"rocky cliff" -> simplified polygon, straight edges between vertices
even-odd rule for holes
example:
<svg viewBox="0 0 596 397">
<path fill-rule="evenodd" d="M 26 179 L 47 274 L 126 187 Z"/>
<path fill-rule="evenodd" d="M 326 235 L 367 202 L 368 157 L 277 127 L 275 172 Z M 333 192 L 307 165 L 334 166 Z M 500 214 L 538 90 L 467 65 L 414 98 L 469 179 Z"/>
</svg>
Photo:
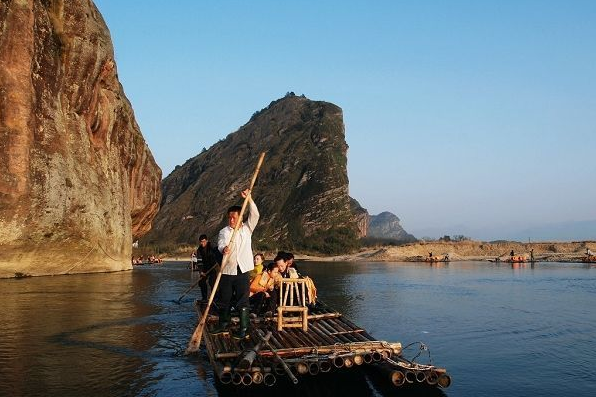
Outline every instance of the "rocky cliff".
<svg viewBox="0 0 596 397">
<path fill-rule="evenodd" d="M 397 216 L 390 212 L 383 212 L 377 215 L 370 216 L 369 220 L 367 237 L 372 237 L 403 242 L 410 242 L 417 241 L 415 237 L 404 230 L 400 223 L 400 220 Z"/>
<path fill-rule="evenodd" d="M 331 252 L 344 250 L 354 246 L 357 237 L 365 234 L 367 214 L 348 194 L 347 160 L 346 156 L 348 147 L 345 141 L 342 109 L 330 103 L 320 102 L 289 94 L 253 115 L 249 122 L 220 142 L 178 167 L 163 181 L 161 209 L 155 220 L 153 229 L 141 243 L 165 244 L 196 243 L 199 233 L 205 233 L 215 240 L 219 230 L 225 223 L 225 211 L 230 205 L 242 203 L 238 193 L 248 185 L 260 152 L 266 151 L 267 155 L 254 191 L 254 197 L 261 213 L 261 220 L 252 239 L 257 249 L 296 249 Z"/>
<path fill-rule="evenodd" d="M 130 268 L 131 240 L 148 231 L 159 204 L 161 174 L 137 126 L 132 109 L 118 80 L 112 45 L 107 26 L 93 3 L 88 0 L 73 1 L 53 0 L 2 0 L 0 4 L 0 246 L 0 277 L 10 277 L 18 273 L 34 275 L 82 272 L 114 271 Z"/>
</svg>

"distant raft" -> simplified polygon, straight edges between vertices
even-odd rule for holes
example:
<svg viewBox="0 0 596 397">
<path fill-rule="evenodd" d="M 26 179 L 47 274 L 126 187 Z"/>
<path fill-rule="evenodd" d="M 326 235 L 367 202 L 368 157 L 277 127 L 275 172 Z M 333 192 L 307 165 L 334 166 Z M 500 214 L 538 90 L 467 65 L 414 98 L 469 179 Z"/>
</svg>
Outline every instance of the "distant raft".
<svg viewBox="0 0 596 397">
<path fill-rule="evenodd" d="M 367 367 L 379 374 L 393 387 L 419 386 L 447 388 L 452 383 L 446 369 L 412 362 L 403 357 L 401 343 L 376 340 L 371 335 L 319 300 L 315 303 L 305 304 L 309 298 L 297 288 L 290 296 L 281 297 L 277 312 L 251 318 L 250 339 L 238 340 L 231 337 L 229 333 L 213 335 L 209 332 L 217 325 L 218 317 L 212 314 L 207 317 L 206 331 L 202 335 L 208 357 L 214 369 L 217 380 L 223 384 L 238 386 L 262 385 L 273 386 L 280 379 L 296 384 L 300 378 L 326 373 L 341 371 L 357 366 Z M 204 303 L 196 303 L 199 319 L 206 308 Z M 239 319 L 232 317 L 232 329 L 238 327 Z"/>
<path fill-rule="evenodd" d="M 526 263 L 527 261 L 527 259 L 523 256 L 511 256 L 511 257 L 505 260 L 504 261 L 504 262 L 511 263 Z"/>
</svg>

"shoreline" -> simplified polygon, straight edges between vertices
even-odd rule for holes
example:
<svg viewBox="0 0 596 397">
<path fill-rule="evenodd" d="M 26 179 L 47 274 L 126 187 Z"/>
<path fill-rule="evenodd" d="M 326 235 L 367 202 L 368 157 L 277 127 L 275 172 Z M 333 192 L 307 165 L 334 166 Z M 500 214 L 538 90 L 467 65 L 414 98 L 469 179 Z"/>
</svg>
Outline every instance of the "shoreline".
<svg viewBox="0 0 596 397">
<path fill-rule="evenodd" d="M 435 263 L 425 261 L 431 252 L 440 258 L 448 255 L 450 262 L 465 261 L 481 261 L 494 262 L 497 258 L 503 262 L 510 257 L 511 251 L 529 261 L 533 253 L 534 262 L 581 262 L 586 255 L 587 248 L 596 253 L 596 240 L 573 242 L 534 242 L 530 243 L 512 242 L 498 242 L 490 243 L 472 240 L 457 242 L 418 242 L 395 246 L 388 245 L 368 248 L 364 248 L 357 252 L 346 254 L 328 256 L 303 254 L 294 252 L 297 261 L 342 262 L 416 262 Z M 181 259 L 181 255 L 164 257 L 163 261 L 190 261 L 190 252 L 187 259 Z M 274 257 L 275 253 L 265 252 L 266 262 Z"/>
<path fill-rule="evenodd" d="M 439 258 L 444 258 L 447 254 L 450 262 L 463 261 L 504 261 L 510 258 L 510 251 L 514 252 L 515 256 L 521 256 L 528 262 L 533 255 L 534 261 L 541 262 L 582 262 L 582 258 L 586 257 L 587 249 L 596 252 L 596 241 L 566 242 L 536 242 L 532 243 L 504 242 L 489 243 L 478 241 L 463 241 L 461 242 L 423 242 L 411 243 L 398 246 L 385 246 L 363 249 L 355 253 L 332 256 L 322 256 L 296 255 L 297 260 L 318 261 L 342 261 L 355 262 L 364 261 L 387 262 L 420 262 L 433 263 L 426 261 L 430 253 Z"/>
</svg>

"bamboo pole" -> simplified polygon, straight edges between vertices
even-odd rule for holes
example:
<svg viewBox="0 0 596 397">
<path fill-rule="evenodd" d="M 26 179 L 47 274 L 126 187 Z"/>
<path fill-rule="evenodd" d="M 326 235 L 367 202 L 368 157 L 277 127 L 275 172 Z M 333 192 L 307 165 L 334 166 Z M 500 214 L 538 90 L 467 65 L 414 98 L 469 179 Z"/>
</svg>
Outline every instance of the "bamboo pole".
<svg viewBox="0 0 596 397">
<path fill-rule="evenodd" d="M 256 333 L 259 337 L 269 348 L 271 352 L 278 361 L 280 362 L 288 376 L 289 376 L 293 383 L 296 384 L 298 383 L 298 380 L 291 371 L 283 359 L 278 355 L 276 350 L 274 350 L 267 340 L 263 337 L 262 331 L 258 330 L 257 329 Z"/>
<path fill-rule="evenodd" d="M 327 335 L 319 328 L 319 324 L 314 324 L 314 323 L 310 325 L 309 329 L 311 329 L 318 337 L 324 344 L 331 345 L 335 343 L 336 341 L 332 338 L 331 338 Z"/>
<path fill-rule="evenodd" d="M 241 369 L 249 369 L 256 358 L 259 352 L 266 343 L 268 343 L 270 338 L 272 334 L 270 330 L 262 340 L 253 347 L 247 351 L 241 359 L 237 367 Z"/>
<path fill-rule="evenodd" d="M 361 342 L 347 343 L 339 345 L 334 344 L 330 345 L 312 346 L 305 346 L 298 348 L 293 347 L 280 349 L 274 349 L 279 356 L 284 357 L 299 357 L 306 354 L 311 354 L 315 350 L 319 355 L 332 354 L 363 353 L 377 351 L 387 348 L 387 342 L 381 341 L 375 341 L 373 342 Z M 236 352 L 216 353 L 215 358 L 219 360 L 230 359 L 238 357 L 241 352 L 237 351 Z M 273 353 L 268 345 L 269 350 L 261 350 L 258 355 L 263 358 L 275 357 Z"/>
<path fill-rule="evenodd" d="M 229 259 L 229 254 L 225 254 L 222 260 L 222 263 L 210 295 L 208 303 L 203 315 L 192 336 L 188 346 L 185 352 L 186 355 L 198 351 L 209 311 L 217 290 L 224 269 Z M 235 237 L 242 223 L 245 210 L 251 197 L 251 192 L 254 186 L 265 156 L 265 151 L 260 156 L 251 181 L 249 191 L 245 198 L 237 221 L 234 229 L 232 233 L 228 247 L 230 247 L 230 253 L 234 243 Z"/>
<path fill-rule="evenodd" d="M 206 272 L 200 275 L 197 281 L 184 291 L 182 295 L 178 298 L 177 303 L 180 303 L 181 299 L 189 292 L 197 286 L 203 279 L 207 277 L 207 276 L 216 266 L 214 265 Z"/>
<path fill-rule="evenodd" d="M 310 321 L 314 320 L 318 320 L 330 318 L 337 318 L 342 317 L 342 314 L 337 312 L 333 312 L 335 313 L 330 313 L 314 314 L 308 315 L 308 320 Z"/>
</svg>

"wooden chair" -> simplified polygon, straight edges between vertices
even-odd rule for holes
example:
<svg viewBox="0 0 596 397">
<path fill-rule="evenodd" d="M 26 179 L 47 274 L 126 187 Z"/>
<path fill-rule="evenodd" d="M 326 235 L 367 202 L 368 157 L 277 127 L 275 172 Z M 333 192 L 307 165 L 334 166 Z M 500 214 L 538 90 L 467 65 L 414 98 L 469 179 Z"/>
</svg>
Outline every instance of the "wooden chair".
<svg viewBox="0 0 596 397">
<path fill-rule="evenodd" d="M 284 328 L 301 328 L 305 333 L 308 329 L 308 315 L 306 287 L 306 279 L 284 279 L 281 280 L 279 292 L 280 301 L 277 309 L 278 313 L 277 324 L 277 330 L 280 331 Z M 299 316 L 290 316 L 295 313 L 299 313 Z"/>
</svg>

